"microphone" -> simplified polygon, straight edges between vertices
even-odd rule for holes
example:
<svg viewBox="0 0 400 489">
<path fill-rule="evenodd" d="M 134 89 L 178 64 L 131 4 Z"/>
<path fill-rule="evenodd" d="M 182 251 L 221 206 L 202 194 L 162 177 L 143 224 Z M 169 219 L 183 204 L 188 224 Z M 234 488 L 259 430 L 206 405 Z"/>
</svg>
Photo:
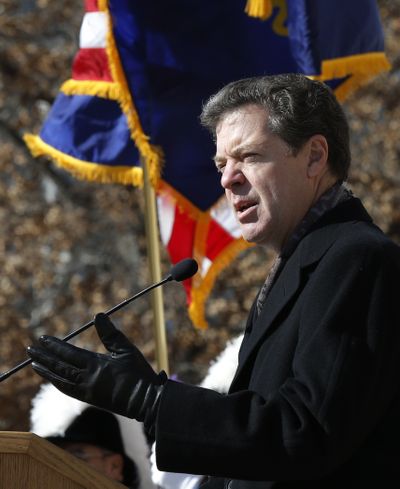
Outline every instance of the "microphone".
<svg viewBox="0 0 400 489">
<path fill-rule="evenodd" d="M 193 258 L 186 258 L 174 265 L 167 276 L 159 282 L 153 284 L 142 290 L 138 293 L 126 299 L 109 310 L 105 311 L 105 314 L 109 316 L 143 295 L 148 292 L 170 281 L 175 281 L 180 282 L 193 276 L 198 271 L 198 263 Z M 12 375 L 26 366 L 32 363 L 32 359 L 29 358 L 4 373 L 0 374 L 0 383 Z M 93 319 L 79 328 L 73 331 L 63 338 L 62 341 L 68 341 L 95 324 Z"/>
</svg>

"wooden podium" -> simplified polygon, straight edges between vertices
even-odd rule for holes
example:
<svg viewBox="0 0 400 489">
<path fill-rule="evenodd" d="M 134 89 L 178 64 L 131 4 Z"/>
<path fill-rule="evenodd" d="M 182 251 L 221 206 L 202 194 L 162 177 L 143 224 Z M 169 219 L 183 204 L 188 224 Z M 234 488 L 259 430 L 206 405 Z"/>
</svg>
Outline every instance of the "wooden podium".
<svg viewBox="0 0 400 489">
<path fill-rule="evenodd" d="M 127 489 L 123 485 L 106 477 L 92 468 L 92 467 L 63 450 L 32 433 L 20 432 L 0 431 L 0 487 L 10 489 Z"/>
</svg>

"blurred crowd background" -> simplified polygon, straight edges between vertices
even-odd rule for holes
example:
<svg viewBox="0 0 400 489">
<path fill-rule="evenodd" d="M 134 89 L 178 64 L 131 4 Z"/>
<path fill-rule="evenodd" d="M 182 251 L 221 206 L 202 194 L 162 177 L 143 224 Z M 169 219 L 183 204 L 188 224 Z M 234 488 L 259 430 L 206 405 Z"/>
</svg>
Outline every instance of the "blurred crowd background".
<svg viewBox="0 0 400 489">
<path fill-rule="evenodd" d="M 104 185 L 78 181 L 46 160 L 31 158 L 22 138 L 25 132 L 38 132 L 62 82 L 69 78 L 72 59 L 78 48 L 78 36 L 83 13 L 82 1 L 54 2 L 47 0 L 1 0 L 0 5 L 0 372 L 5 371 L 26 358 L 25 348 L 43 333 L 63 336 L 91 319 L 96 312 L 106 310 L 149 284 L 149 277 L 143 214 L 143 194 L 139 189 L 118 185 Z M 354 193 L 361 197 L 379 226 L 400 244 L 400 0 L 378 0 L 385 33 L 386 51 L 393 68 L 361 88 L 344 103 L 350 121 L 352 136 L 353 166 L 349 182 Z M 265 278 L 271 258 L 265 250 L 251 248 L 238 257 L 219 277 L 207 305 L 208 330 L 199 330 L 193 328 L 186 311 L 185 296 L 181 284 L 170 283 L 164 289 L 165 312 L 170 371 L 183 380 L 198 383 L 204 377 L 210 361 L 223 349 L 227 341 L 240 333 L 255 294 Z M 27 367 L 0 384 L 0 430 L 28 431 L 30 402 L 42 381 Z M 143 297 L 113 316 L 117 325 L 140 347 L 150 361 L 155 359 L 151 306 L 149 297 Z M 96 335 L 89 330 L 76 339 L 75 344 L 92 349 L 100 348 Z M 170 267 L 166 251 L 162 249 L 162 270 L 166 274 Z"/>
</svg>

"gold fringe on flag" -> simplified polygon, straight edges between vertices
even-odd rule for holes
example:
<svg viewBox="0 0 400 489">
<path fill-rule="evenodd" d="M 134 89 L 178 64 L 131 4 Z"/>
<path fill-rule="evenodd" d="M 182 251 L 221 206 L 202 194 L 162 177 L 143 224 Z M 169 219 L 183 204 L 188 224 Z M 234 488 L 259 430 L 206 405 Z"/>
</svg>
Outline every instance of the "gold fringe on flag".
<svg viewBox="0 0 400 489">
<path fill-rule="evenodd" d="M 106 10 L 108 22 L 106 49 L 107 56 L 113 80 L 119 84 L 121 91 L 118 99 L 121 109 L 126 116 L 128 125 L 137 148 L 141 155 L 148 165 L 150 182 L 155 188 L 160 178 L 162 165 L 164 160 L 162 150 L 154 146 L 149 143 L 149 137 L 144 132 L 123 70 L 118 52 L 112 32 L 112 22 L 110 12 Z"/>
<path fill-rule="evenodd" d="M 199 284 L 194 283 L 194 286 L 191 291 L 191 302 L 189 308 L 189 316 L 193 323 L 197 328 L 204 329 L 208 327 L 205 314 L 205 304 L 213 288 L 215 281 L 220 273 L 237 257 L 240 252 L 254 245 L 245 241 L 245 240 L 241 238 L 234 241 L 224 249 L 222 253 L 215 259 L 204 277 Z"/>
<path fill-rule="evenodd" d="M 266 20 L 271 16 L 273 9 L 272 0 L 247 0 L 245 11 L 248 16 L 258 18 L 262 20 Z"/>
<path fill-rule="evenodd" d="M 336 78 L 343 78 L 349 75 L 349 78 L 339 85 L 335 90 L 335 94 L 340 101 L 344 101 L 347 97 L 363 84 L 378 74 L 391 69 L 391 65 L 387 59 L 386 54 L 379 52 L 373 52 L 362 54 L 322 61 L 321 75 L 312 75 L 308 77 L 315 80 L 324 81 Z"/>
<path fill-rule="evenodd" d="M 142 172 L 141 168 L 137 167 L 117 166 L 112 166 L 102 165 L 91 162 L 86 162 L 68 155 L 45 143 L 39 136 L 31 134 L 25 134 L 23 138 L 31 153 L 34 157 L 43 156 L 49 156 L 56 164 L 69 172 L 76 178 L 83 180 L 93 181 L 103 183 L 116 183 L 141 187 L 143 183 Z"/>
<path fill-rule="evenodd" d="M 82 95 L 95 96 L 107 99 L 118 101 L 121 96 L 121 87 L 115 82 L 80 80 L 69 79 L 62 84 L 60 91 L 67 95 Z"/>
<path fill-rule="evenodd" d="M 173 202 L 181 211 L 186 213 L 191 219 L 198 220 L 200 219 L 203 212 L 190 201 L 179 192 L 170 185 L 164 180 L 160 180 L 156 188 L 157 194 L 165 196 Z"/>
</svg>

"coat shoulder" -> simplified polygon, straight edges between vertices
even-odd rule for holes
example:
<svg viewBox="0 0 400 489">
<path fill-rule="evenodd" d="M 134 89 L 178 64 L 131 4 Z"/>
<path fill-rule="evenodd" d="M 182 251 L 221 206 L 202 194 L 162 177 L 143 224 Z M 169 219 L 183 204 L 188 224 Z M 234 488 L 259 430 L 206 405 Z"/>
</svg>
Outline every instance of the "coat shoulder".
<svg viewBox="0 0 400 489">
<path fill-rule="evenodd" d="M 392 260 L 399 262 L 400 258 L 400 246 L 388 237 L 382 230 L 372 223 L 364 222 L 360 222 L 348 223 L 338 230 L 337 238 L 334 243 L 333 248 L 344 253 L 350 253 L 359 257 L 359 258 L 378 259 L 383 261 Z"/>
<path fill-rule="evenodd" d="M 371 222 L 361 221 L 349 221 L 345 222 L 330 224 L 322 227 L 315 230 L 305 237 L 300 247 L 301 261 L 304 267 L 320 260 L 323 256 L 327 255 L 332 258 L 350 260 L 356 262 L 368 260 L 382 260 L 382 262 L 392 261 L 400 265 L 400 246 L 390 239 L 381 229 Z"/>
</svg>

